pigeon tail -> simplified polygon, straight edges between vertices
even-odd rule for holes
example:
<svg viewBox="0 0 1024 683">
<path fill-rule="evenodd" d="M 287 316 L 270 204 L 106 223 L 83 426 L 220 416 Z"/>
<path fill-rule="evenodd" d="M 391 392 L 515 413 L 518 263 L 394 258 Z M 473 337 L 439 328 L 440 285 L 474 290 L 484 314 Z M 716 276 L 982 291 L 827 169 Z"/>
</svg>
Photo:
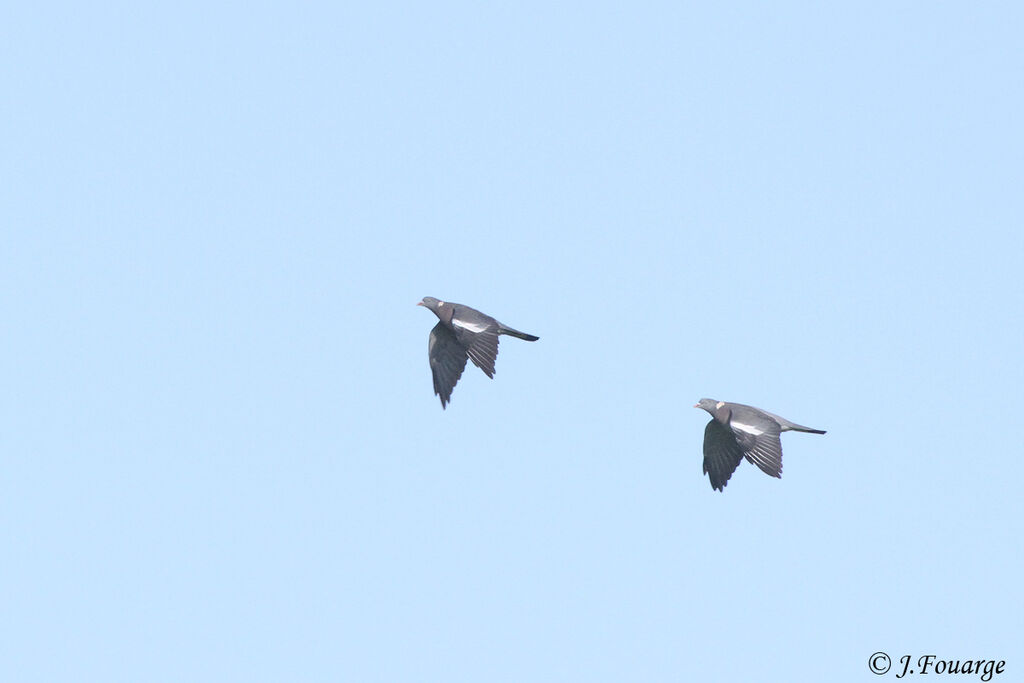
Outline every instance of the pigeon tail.
<svg viewBox="0 0 1024 683">
<path fill-rule="evenodd" d="M 827 430 L 819 430 L 801 426 L 799 425 L 790 425 L 788 430 L 795 431 L 817 434 L 825 434 Z"/>
<path fill-rule="evenodd" d="M 528 341 L 537 341 L 539 337 L 516 330 L 499 323 L 499 334 L 504 334 Z"/>
</svg>

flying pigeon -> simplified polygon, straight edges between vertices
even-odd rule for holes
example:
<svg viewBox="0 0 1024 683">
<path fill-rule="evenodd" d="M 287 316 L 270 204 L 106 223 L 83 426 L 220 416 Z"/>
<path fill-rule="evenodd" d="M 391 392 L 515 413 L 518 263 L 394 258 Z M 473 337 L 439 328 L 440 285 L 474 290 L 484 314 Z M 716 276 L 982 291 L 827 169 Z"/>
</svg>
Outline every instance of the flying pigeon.
<svg viewBox="0 0 1024 683">
<path fill-rule="evenodd" d="M 704 455 L 703 472 L 708 475 L 713 489 L 722 491 L 743 457 L 770 476 L 781 478 L 782 466 L 781 431 L 797 431 L 824 435 L 825 431 L 805 427 L 755 407 L 703 398 L 694 407 L 706 410 L 714 418 L 706 425 L 703 448 Z"/>
<path fill-rule="evenodd" d="M 436 314 L 440 320 L 430 332 L 428 352 L 435 394 L 439 395 L 443 409 L 451 399 L 451 394 L 465 367 L 468 358 L 488 376 L 493 379 L 498 348 L 498 335 L 509 335 L 528 341 L 537 341 L 539 337 L 524 333 L 504 325 L 495 319 L 474 309 L 464 305 L 442 301 L 432 297 L 425 297 L 417 305 L 424 306 Z"/>
</svg>

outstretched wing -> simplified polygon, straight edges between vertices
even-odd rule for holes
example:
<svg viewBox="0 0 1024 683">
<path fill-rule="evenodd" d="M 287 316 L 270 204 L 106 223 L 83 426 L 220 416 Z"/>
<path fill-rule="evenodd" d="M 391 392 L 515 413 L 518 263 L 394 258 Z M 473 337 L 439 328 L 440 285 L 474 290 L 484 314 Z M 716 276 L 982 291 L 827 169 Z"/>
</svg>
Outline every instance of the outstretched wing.
<svg viewBox="0 0 1024 683">
<path fill-rule="evenodd" d="M 498 352 L 498 334 L 489 332 L 479 333 L 474 335 L 471 343 L 468 348 L 468 354 L 473 363 L 478 367 L 489 377 L 493 379 L 495 372 L 495 363 Z"/>
<path fill-rule="evenodd" d="M 779 427 L 775 424 L 763 430 L 745 425 L 737 425 L 735 418 L 731 423 L 733 433 L 747 460 L 772 477 L 781 478 L 782 468 L 782 452 Z"/>
<path fill-rule="evenodd" d="M 456 338 L 464 347 L 473 363 L 478 367 L 489 377 L 493 379 L 498 348 L 499 326 L 495 320 L 470 309 L 465 309 L 476 315 L 469 318 L 464 309 L 456 312 L 468 317 L 453 317 L 452 322 Z"/>
<path fill-rule="evenodd" d="M 443 409 L 450 401 L 451 393 L 464 370 L 467 359 L 467 352 L 455 337 L 454 333 L 440 322 L 430 332 L 428 349 L 429 361 L 432 373 L 435 394 L 439 395 Z"/>
<path fill-rule="evenodd" d="M 704 454 L 703 467 L 704 474 L 708 474 L 713 489 L 722 491 L 741 461 L 744 455 L 732 431 L 717 421 L 713 419 L 706 425 L 703 449 Z"/>
</svg>

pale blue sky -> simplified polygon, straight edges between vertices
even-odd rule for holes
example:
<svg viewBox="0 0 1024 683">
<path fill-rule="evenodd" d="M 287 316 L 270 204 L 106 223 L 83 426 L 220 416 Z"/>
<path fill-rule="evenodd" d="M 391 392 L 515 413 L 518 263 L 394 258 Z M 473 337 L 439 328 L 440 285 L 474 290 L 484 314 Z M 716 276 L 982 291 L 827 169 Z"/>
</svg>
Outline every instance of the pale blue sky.
<svg viewBox="0 0 1024 683">
<path fill-rule="evenodd" d="M 0 17 L 0 219 L 3 227 L 0 470 L 0 679 L 14 681 L 874 681 L 866 662 L 872 652 L 1007 660 L 1006 681 L 1024 671 L 1020 430 L 1024 376 L 1023 12 L 1018 3 L 512 3 L 180 4 L 8 5 Z M 721 494 L 700 473 L 705 414 L 690 407 L 703 396 L 757 405 L 829 434 L 785 434 L 785 478 L 774 481 L 745 462 Z M 426 294 L 469 304 L 542 339 L 533 345 L 505 337 L 493 382 L 469 366 L 445 412 L 432 392 L 425 347 L 434 316 L 413 304 Z"/>
</svg>

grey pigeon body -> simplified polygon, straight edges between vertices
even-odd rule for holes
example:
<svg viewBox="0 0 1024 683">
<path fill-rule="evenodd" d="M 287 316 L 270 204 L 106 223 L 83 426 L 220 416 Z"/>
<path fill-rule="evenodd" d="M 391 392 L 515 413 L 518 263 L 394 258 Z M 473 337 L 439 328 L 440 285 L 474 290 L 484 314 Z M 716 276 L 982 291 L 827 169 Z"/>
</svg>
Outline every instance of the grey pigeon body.
<svg viewBox="0 0 1024 683">
<path fill-rule="evenodd" d="M 451 394 L 469 359 L 489 377 L 493 379 L 498 351 L 498 336 L 509 335 L 528 341 L 537 341 L 539 337 L 518 331 L 475 309 L 461 304 L 447 302 L 426 296 L 418 305 L 424 306 L 436 314 L 439 321 L 431 331 L 429 338 L 428 353 L 435 394 L 439 396 L 444 409 L 451 398 Z"/>
<path fill-rule="evenodd" d="M 704 453 L 703 470 L 708 475 L 713 489 L 722 491 L 742 459 L 746 459 L 770 476 L 781 478 L 782 466 L 782 452 L 780 434 L 785 431 L 797 431 L 819 434 L 827 432 L 796 424 L 786 419 L 755 407 L 704 398 L 693 407 L 705 409 L 713 418 L 706 426 L 703 449 Z"/>
</svg>

